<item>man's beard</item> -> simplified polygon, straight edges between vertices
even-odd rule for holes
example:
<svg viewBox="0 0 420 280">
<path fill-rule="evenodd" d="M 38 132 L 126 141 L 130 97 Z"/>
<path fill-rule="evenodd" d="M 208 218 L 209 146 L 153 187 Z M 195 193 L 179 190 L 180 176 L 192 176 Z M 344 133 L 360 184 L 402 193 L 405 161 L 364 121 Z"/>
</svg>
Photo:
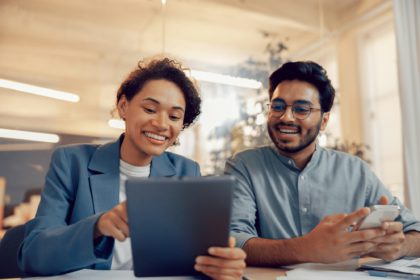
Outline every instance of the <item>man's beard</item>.
<svg viewBox="0 0 420 280">
<path fill-rule="evenodd" d="M 294 147 L 288 147 L 282 144 L 276 137 L 274 132 L 272 131 L 276 128 L 271 128 L 281 125 L 287 126 L 288 124 L 283 122 L 279 122 L 272 126 L 268 125 L 268 132 L 270 137 L 272 141 L 276 146 L 278 150 L 286 153 L 293 154 L 297 153 L 303 150 L 313 143 L 316 139 L 318 135 L 321 128 L 322 120 L 323 119 L 321 119 L 318 124 L 314 127 L 308 130 L 306 136 L 305 135 L 303 139 L 301 139 L 298 145 Z M 301 131 L 301 129 L 299 126 L 299 131 Z"/>
</svg>

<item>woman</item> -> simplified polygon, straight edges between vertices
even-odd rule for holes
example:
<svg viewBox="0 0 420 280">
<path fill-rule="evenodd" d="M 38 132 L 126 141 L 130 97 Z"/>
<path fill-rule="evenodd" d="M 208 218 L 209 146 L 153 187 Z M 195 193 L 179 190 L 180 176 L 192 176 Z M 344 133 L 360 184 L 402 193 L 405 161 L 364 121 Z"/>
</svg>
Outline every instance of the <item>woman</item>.
<svg viewBox="0 0 420 280">
<path fill-rule="evenodd" d="M 120 87 L 117 94 L 117 108 L 120 116 L 126 123 L 125 133 L 115 142 L 103 145 L 77 145 L 58 148 L 53 154 L 40 205 L 35 218 L 27 224 L 26 235 L 19 256 L 19 263 L 25 271 L 32 274 L 53 275 L 85 268 L 102 269 L 130 269 L 132 265 L 125 199 L 124 181 L 129 176 L 137 177 L 160 176 L 200 176 L 198 163 L 165 150 L 174 144 L 181 130 L 192 124 L 200 112 L 200 100 L 197 90 L 176 62 L 166 58 L 161 60 L 155 60 L 145 65 L 139 64 L 139 68 L 133 71 Z M 230 240 L 230 248 L 209 248 L 209 256 L 197 257 L 195 269 L 215 279 L 239 279 L 243 274 L 245 254 L 240 248 L 234 248 L 234 241 Z"/>
</svg>

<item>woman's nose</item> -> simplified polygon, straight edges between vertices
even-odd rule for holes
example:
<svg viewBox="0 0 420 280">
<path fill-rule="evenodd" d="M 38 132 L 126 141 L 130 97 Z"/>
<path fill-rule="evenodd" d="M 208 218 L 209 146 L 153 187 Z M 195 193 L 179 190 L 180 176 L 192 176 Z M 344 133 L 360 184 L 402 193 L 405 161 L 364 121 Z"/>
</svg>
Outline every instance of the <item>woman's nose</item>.
<svg viewBox="0 0 420 280">
<path fill-rule="evenodd" d="M 164 115 L 166 114 L 159 114 L 152 120 L 152 124 L 161 131 L 167 130 L 168 128 L 168 118 Z"/>
</svg>

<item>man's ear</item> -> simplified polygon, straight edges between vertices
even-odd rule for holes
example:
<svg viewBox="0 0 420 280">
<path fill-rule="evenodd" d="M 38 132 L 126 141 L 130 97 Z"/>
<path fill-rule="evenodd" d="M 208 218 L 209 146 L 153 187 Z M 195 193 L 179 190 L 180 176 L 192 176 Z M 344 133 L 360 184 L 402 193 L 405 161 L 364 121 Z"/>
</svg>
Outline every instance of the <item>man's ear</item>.
<svg viewBox="0 0 420 280">
<path fill-rule="evenodd" d="M 121 119 L 125 120 L 125 117 L 127 113 L 128 103 L 128 101 L 125 95 L 122 95 L 122 96 L 118 102 L 117 107 L 119 115 Z"/>
<path fill-rule="evenodd" d="M 323 131 L 324 131 L 326 127 L 330 116 L 330 112 L 326 112 L 322 114 L 322 117 L 320 130 Z"/>
</svg>

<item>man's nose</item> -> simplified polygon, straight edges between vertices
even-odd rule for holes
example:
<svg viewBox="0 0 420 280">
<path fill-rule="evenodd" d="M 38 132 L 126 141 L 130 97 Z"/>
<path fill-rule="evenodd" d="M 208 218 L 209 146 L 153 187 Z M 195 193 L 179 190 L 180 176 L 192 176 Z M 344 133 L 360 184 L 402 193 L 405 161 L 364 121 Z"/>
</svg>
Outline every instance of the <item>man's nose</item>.
<svg viewBox="0 0 420 280">
<path fill-rule="evenodd" d="M 293 107 L 289 105 L 287 105 L 285 109 L 285 111 L 281 117 L 280 119 L 289 120 L 294 120 L 295 118 L 293 112 Z"/>
</svg>

